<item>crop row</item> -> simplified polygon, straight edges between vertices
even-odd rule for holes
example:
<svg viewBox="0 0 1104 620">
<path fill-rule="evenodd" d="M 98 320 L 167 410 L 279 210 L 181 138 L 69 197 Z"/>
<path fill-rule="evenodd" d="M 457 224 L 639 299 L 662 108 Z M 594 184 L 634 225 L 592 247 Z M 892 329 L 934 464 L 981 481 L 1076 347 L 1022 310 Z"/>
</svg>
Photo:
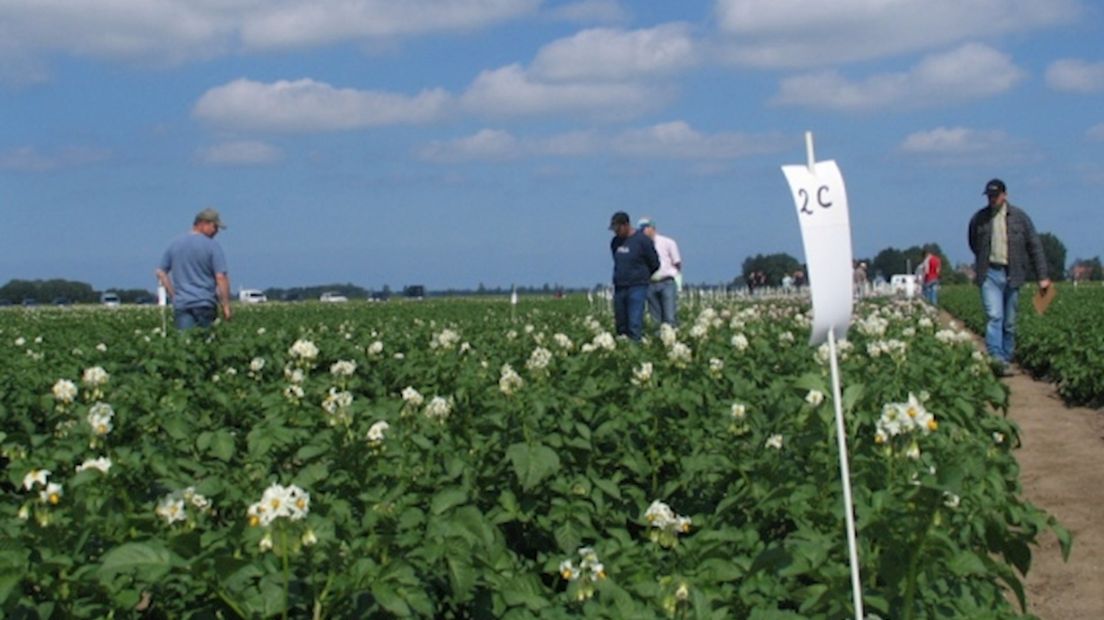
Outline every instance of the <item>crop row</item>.
<svg viewBox="0 0 1104 620">
<path fill-rule="evenodd" d="M 1099 406 L 1104 404 L 1104 325 L 1104 287 L 1092 283 L 1079 286 L 1060 284 L 1056 298 L 1043 315 L 1036 314 L 1031 300 L 1036 290 L 1031 284 L 1022 290 L 1017 314 L 1016 361 L 1035 376 L 1053 381 L 1062 397 L 1067 403 Z M 941 304 L 979 335 L 985 333 L 986 318 L 975 286 L 946 287 L 941 296 Z"/>
<path fill-rule="evenodd" d="M 133 612 L 175 617 L 569 617 L 836 618 L 850 615 L 849 579 L 826 350 L 807 347 L 808 307 L 792 302 L 696 305 L 683 311 L 683 326 L 635 344 L 610 336 L 608 311 L 571 299 L 518 305 L 460 302 L 325 308 L 313 306 L 250 308 L 209 332 L 163 334 L 157 310 L 13 312 L 0 330 L 0 442 L 5 473 L 0 490 L 0 611 L 11 617 L 94 617 Z M 963 333 L 943 328 L 920 304 L 870 304 L 840 347 L 865 606 L 880 617 L 1021 617 L 1003 593 L 1010 588 L 1024 604 L 1021 583 L 1039 532 L 1052 527 L 1068 547 L 1066 531 L 1020 496 L 1016 426 L 1001 415 L 1007 395 Z"/>
</svg>

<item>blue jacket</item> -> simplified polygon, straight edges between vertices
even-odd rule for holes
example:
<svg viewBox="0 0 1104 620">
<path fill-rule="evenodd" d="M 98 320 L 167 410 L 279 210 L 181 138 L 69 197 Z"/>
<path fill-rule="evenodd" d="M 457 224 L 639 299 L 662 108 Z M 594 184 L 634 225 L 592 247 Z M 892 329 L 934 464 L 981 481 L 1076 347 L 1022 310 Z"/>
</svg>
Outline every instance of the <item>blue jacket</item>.
<svg viewBox="0 0 1104 620">
<path fill-rule="evenodd" d="M 649 284 L 651 275 L 660 267 L 660 261 L 653 242 L 648 236 L 638 229 L 634 234 L 624 238 L 615 236 L 611 241 L 610 246 L 614 264 L 613 271 L 613 283 L 615 288 Z"/>
</svg>

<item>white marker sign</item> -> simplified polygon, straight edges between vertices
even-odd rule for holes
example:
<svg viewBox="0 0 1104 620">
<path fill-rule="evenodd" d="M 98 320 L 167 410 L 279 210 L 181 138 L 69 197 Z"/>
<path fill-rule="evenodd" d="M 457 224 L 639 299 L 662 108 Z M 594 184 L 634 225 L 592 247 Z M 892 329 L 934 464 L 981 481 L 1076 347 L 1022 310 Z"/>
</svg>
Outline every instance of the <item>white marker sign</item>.
<svg viewBox="0 0 1104 620">
<path fill-rule="evenodd" d="M 841 173 L 835 161 L 823 161 L 811 166 L 791 165 L 782 167 L 792 192 L 801 228 L 813 305 L 813 322 L 810 344 L 817 345 L 825 341 L 829 330 L 834 330 L 837 340 L 845 338 L 850 325 L 852 310 L 852 250 L 847 197 Z"/>
</svg>

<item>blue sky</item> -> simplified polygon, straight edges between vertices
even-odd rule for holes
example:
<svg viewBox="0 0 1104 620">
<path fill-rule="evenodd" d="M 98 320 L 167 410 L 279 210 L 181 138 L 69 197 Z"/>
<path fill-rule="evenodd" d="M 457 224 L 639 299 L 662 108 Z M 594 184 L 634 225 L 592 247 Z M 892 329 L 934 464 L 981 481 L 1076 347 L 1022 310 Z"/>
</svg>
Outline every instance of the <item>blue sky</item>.
<svg viewBox="0 0 1104 620">
<path fill-rule="evenodd" d="M 1104 5 L 1086 0 L 240 0 L 0 0 L 0 279 L 67 277 L 106 287 L 154 287 L 153 270 L 163 249 L 206 206 L 217 207 L 230 228 L 220 234 L 234 288 L 350 282 L 369 288 L 420 283 L 432 288 L 556 284 L 585 287 L 610 279 L 607 223 L 616 209 L 651 217 L 680 244 L 689 282 L 731 280 L 749 254 L 784 252 L 803 258 L 791 197 L 778 166 L 805 161 L 803 131 L 815 132 L 818 159 L 836 159 L 847 182 L 855 255 L 869 257 L 884 248 L 938 242 L 955 263 L 969 258 L 964 229 L 989 177 L 1005 179 L 1012 202 L 1027 209 L 1039 230 L 1057 234 L 1073 258 L 1103 255 L 1099 196 L 1104 187 Z"/>
</svg>

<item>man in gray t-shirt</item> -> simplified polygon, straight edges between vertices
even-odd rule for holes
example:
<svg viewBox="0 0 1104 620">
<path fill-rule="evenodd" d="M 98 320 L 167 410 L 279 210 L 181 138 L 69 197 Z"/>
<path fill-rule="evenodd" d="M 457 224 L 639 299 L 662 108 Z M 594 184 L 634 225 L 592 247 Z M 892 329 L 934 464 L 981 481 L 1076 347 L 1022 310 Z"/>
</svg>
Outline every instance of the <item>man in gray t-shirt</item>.
<svg viewBox="0 0 1104 620">
<path fill-rule="evenodd" d="M 213 323 L 221 306 L 223 320 L 230 320 L 232 315 L 230 303 L 230 287 L 226 260 L 221 248 L 214 238 L 221 229 L 226 228 L 216 210 L 209 208 L 197 213 L 192 230 L 174 240 L 164 254 L 156 271 L 157 278 L 172 300 L 176 328 L 208 327 Z"/>
</svg>

